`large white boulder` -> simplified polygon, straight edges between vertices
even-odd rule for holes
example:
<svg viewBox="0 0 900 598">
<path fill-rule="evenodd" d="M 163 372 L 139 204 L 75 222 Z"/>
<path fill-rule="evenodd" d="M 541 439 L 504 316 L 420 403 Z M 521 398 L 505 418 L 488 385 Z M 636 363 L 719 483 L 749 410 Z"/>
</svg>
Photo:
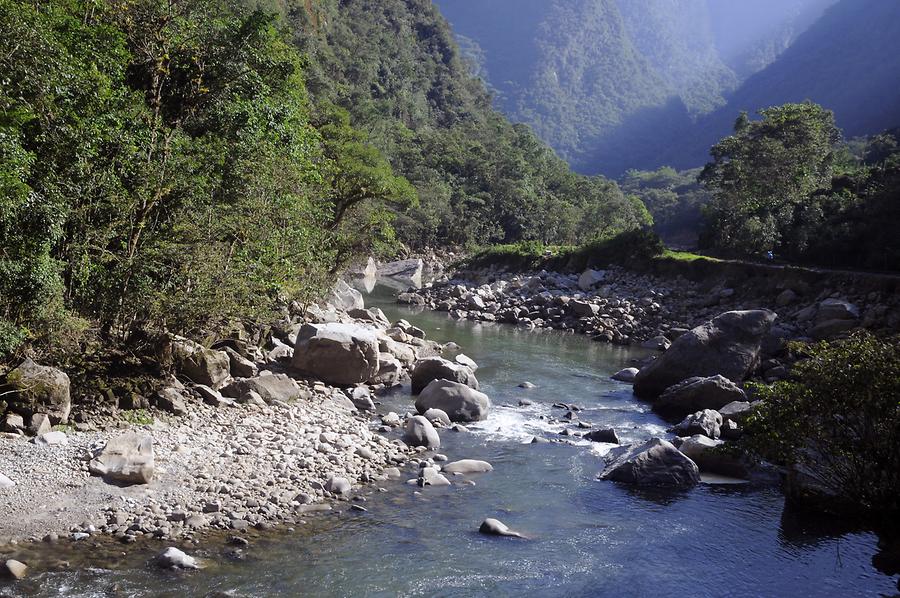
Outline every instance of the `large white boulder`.
<svg viewBox="0 0 900 598">
<path fill-rule="evenodd" d="M 329 323 L 304 325 L 299 332 L 293 355 L 292 368 L 331 384 L 346 386 L 367 382 L 379 373 L 379 340 L 373 330 L 356 324 Z"/>
</svg>

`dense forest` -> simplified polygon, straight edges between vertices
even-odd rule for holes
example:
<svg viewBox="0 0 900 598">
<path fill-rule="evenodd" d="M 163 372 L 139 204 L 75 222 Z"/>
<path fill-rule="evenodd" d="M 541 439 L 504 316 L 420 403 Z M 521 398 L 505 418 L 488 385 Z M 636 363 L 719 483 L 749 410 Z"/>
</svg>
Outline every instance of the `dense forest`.
<svg viewBox="0 0 900 598">
<path fill-rule="evenodd" d="M 648 224 L 647 209 L 605 178 L 578 176 L 525 126 L 514 126 L 494 110 L 482 82 L 470 75 L 446 24 L 428 0 L 233 4 L 223 1 L 0 0 L 0 353 L 9 353 L 27 340 L 61 347 L 87 333 L 118 340 L 147 323 L 187 332 L 234 317 L 266 315 L 292 299 L 307 301 L 318 296 L 338 271 L 357 255 L 397 252 L 399 239 L 413 246 L 528 240 L 573 243 Z"/>
<path fill-rule="evenodd" d="M 849 136 L 872 135 L 897 124 L 900 97 L 896 83 L 900 74 L 900 6 L 893 2 L 842 0 L 800 0 L 742 3 L 705 0 L 592 0 L 533 2 L 506 0 L 437 0 L 479 65 L 478 70 L 497 91 L 497 105 L 515 121 L 528 123 L 579 171 L 619 176 L 631 168 L 651 170 L 667 164 L 681 170 L 698 167 L 706 161 L 709 147 L 728 132 L 737 113 L 809 99 L 835 111 L 838 126 Z"/>
</svg>

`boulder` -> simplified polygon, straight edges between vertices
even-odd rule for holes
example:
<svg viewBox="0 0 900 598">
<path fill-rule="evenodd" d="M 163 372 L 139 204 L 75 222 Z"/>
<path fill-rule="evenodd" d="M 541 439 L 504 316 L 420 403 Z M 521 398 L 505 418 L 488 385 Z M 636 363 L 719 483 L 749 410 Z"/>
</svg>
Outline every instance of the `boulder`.
<svg viewBox="0 0 900 598">
<path fill-rule="evenodd" d="M 717 449 L 726 443 L 720 440 L 714 440 L 704 435 L 694 435 L 688 438 L 683 438 L 678 446 L 679 450 L 696 463 L 701 472 L 711 473 L 734 478 L 745 479 L 749 474 L 747 465 L 740 456 Z"/>
<path fill-rule="evenodd" d="M 26 428 L 23 416 L 19 414 L 11 412 L 7 412 L 3 420 L 2 430 L 3 432 L 18 433 L 24 432 Z"/>
<path fill-rule="evenodd" d="M 174 362 L 177 368 L 194 383 L 206 385 L 218 390 L 226 383 L 230 376 L 231 363 L 228 354 L 222 351 L 208 349 L 197 343 L 177 336 L 172 343 L 172 354 Z"/>
<path fill-rule="evenodd" d="M 655 411 L 676 417 L 683 417 L 688 414 L 705 409 L 717 410 L 732 402 L 746 400 L 745 392 L 728 379 L 720 375 L 706 377 L 692 377 L 668 388 L 653 404 Z"/>
<path fill-rule="evenodd" d="M 386 328 L 391 324 L 381 309 L 377 308 L 369 308 L 367 309 L 354 309 L 348 310 L 347 314 L 356 320 L 382 328 Z"/>
<path fill-rule="evenodd" d="M 440 409 L 430 408 L 422 414 L 424 417 L 434 424 L 439 424 L 445 427 L 450 427 L 452 423 L 447 413 Z"/>
<path fill-rule="evenodd" d="M 42 413 L 36 413 L 31 416 L 28 428 L 28 432 L 33 436 L 40 436 L 49 432 L 52 430 L 52 425 L 49 415 Z"/>
<path fill-rule="evenodd" d="M 424 306 L 426 303 L 426 297 L 417 293 L 407 292 L 405 293 L 400 293 L 397 297 L 397 302 L 405 305 Z"/>
<path fill-rule="evenodd" d="M 744 401 L 734 401 L 718 409 L 717 410 L 723 418 L 723 423 L 730 421 L 734 421 L 740 425 L 752 411 L 751 403 Z"/>
<path fill-rule="evenodd" d="M 458 364 L 469 368 L 473 372 L 477 371 L 478 367 L 477 363 L 471 358 L 464 354 L 460 353 L 454 357 L 454 362 Z"/>
<path fill-rule="evenodd" d="M 403 367 L 400 361 L 389 353 L 380 353 L 379 358 L 379 368 L 378 372 L 374 377 L 370 379 L 370 383 L 383 385 L 390 388 L 399 385 L 403 374 Z"/>
<path fill-rule="evenodd" d="M 169 547 L 157 556 L 156 561 L 159 566 L 164 568 L 179 569 L 198 569 L 199 566 L 195 558 L 188 555 L 182 551 L 174 547 Z"/>
<path fill-rule="evenodd" d="M 160 409 L 171 413 L 175 415 L 184 415 L 187 410 L 184 397 L 176 388 L 171 387 L 167 387 L 160 390 L 156 395 L 154 399 L 154 404 Z"/>
<path fill-rule="evenodd" d="M 346 386 L 367 382 L 379 372 L 379 345 L 377 337 L 371 329 L 355 324 L 328 323 L 315 325 L 309 324 L 301 328 L 294 351 L 292 367 L 330 384 Z"/>
<path fill-rule="evenodd" d="M 598 305 L 586 301 L 574 300 L 569 302 L 568 306 L 574 316 L 579 317 L 593 317 L 597 315 L 600 309 Z"/>
<path fill-rule="evenodd" d="M 858 327 L 858 321 L 850 319 L 832 319 L 830 320 L 820 321 L 813 326 L 809 331 L 809 336 L 816 340 L 834 340 L 846 336 L 849 332 Z"/>
<path fill-rule="evenodd" d="M 409 367 L 418 360 L 418 355 L 415 347 L 405 343 L 396 341 L 386 336 L 381 336 L 379 339 L 379 351 L 382 353 L 388 353 L 401 362 L 405 366 Z"/>
<path fill-rule="evenodd" d="M 362 294 L 344 281 L 339 279 L 336 283 L 326 301 L 327 306 L 340 311 L 348 311 L 354 309 L 364 309 L 364 300 Z"/>
<path fill-rule="evenodd" d="M 635 378 L 634 391 L 638 397 L 653 398 L 659 396 L 668 388 L 688 378 L 721 375 L 734 382 L 741 382 L 749 375 L 758 363 L 761 343 L 776 318 L 776 313 L 766 310 L 748 310 L 727 312 L 677 338 L 668 350 L 642 369 Z"/>
<path fill-rule="evenodd" d="M 508 537 L 523 538 L 521 533 L 513 531 L 499 520 L 491 518 L 486 518 L 481 524 L 479 528 L 479 533 L 487 535 L 502 536 Z"/>
<path fill-rule="evenodd" d="M 45 446 L 62 446 L 68 444 L 68 438 L 64 432 L 60 431 L 51 431 L 36 437 L 33 441 L 37 444 Z"/>
<path fill-rule="evenodd" d="M 402 439 L 404 443 L 410 446 L 423 446 L 430 449 L 436 449 L 440 447 L 440 438 L 437 432 L 431 423 L 424 416 L 413 416 L 407 420 L 405 431 Z"/>
<path fill-rule="evenodd" d="M 620 370 L 610 377 L 614 380 L 629 383 L 633 383 L 635 377 L 639 371 L 638 368 L 631 367 Z"/>
<path fill-rule="evenodd" d="M 818 323 L 826 322 L 832 320 L 854 320 L 859 318 L 860 312 L 857 306 L 847 301 L 833 298 L 828 298 L 819 303 L 816 319 Z"/>
<path fill-rule="evenodd" d="M 375 405 L 371 397 L 371 394 L 368 388 L 364 386 L 358 386 L 348 393 L 349 398 L 356 408 L 362 411 L 375 411 Z"/>
<path fill-rule="evenodd" d="M 417 362 L 411 373 L 412 394 L 418 394 L 433 381 L 442 379 L 464 384 L 478 391 L 479 385 L 477 379 L 471 369 L 466 366 L 455 363 L 440 357 L 428 357 Z"/>
<path fill-rule="evenodd" d="M 19 580 L 24 579 L 27 574 L 27 565 L 15 559 L 8 559 L 3 564 L 2 568 L 0 568 L 0 577 L 8 579 Z"/>
<path fill-rule="evenodd" d="M 599 478 L 641 486 L 655 486 L 681 488 L 688 488 L 697 484 L 700 480 L 699 470 L 696 464 L 667 441 L 659 438 L 654 438 L 646 442 L 629 445 L 611 450 L 607 457 L 607 465 Z"/>
<path fill-rule="evenodd" d="M 578 280 L 578 287 L 583 291 L 588 291 L 605 279 L 606 275 L 606 271 L 600 271 L 588 269 L 581 274 Z"/>
<path fill-rule="evenodd" d="M 722 417 L 717 411 L 706 409 L 689 415 L 674 428 L 675 433 L 681 436 L 691 436 L 699 434 L 706 436 L 712 439 L 718 439 L 721 433 L 721 427 L 723 422 Z"/>
<path fill-rule="evenodd" d="M 440 487 L 441 486 L 450 486 L 451 482 L 441 473 L 437 467 L 423 467 L 419 472 L 418 479 L 414 482 L 421 487 L 430 486 Z"/>
<path fill-rule="evenodd" d="M 349 495 L 352 489 L 350 482 L 346 478 L 342 477 L 331 476 L 325 484 L 325 490 L 333 494 L 342 496 Z"/>
<path fill-rule="evenodd" d="M 98 456 L 89 462 L 89 469 L 91 474 L 104 477 L 108 481 L 113 481 L 128 484 L 147 484 L 152 480 L 155 470 L 153 444 L 152 437 L 146 434 L 140 434 L 133 432 L 129 432 L 108 441 Z"/>
<path fill-rule="evenodd" d="M 488 396 L 463 384 L 442 379 L 432 381 L 422 391 L 415 404 L 417 410 L 422 413 L 432 408 L 440 409 L 447 413 L 451 421 L 464 423 L 478 421 L 485 419 L 491 406 Z"/>
<path fill-rule="evenodd" d="M 403 260 L 387 263 L 378 267 L 377 272 L 378 277 L 392 278 L 402 282 L 408 282 L 412 286 L 417 287 L 421 287 L 422 283 L 422 276 L 424 264 L 421 259 L 413 259 L 409 260 Z"/>
<path fill-rule="evenodd" d="M 443 471 L 450 474 L 463 474 L 486 473 L 494 470 L 492 465 L 485 461 L 473 460 L 469 459 L 465 459 L 449 463 L 443 466 Z"/>
<path fill-rule="evenodd" d="M 614 428 L 607 428 L 590 431 L 583 436 L 584 439 L 596 442 L 614 444 L 620 444 L 620 440 Z"/>
<path fill-rule="evenodd" d="M 258 374 L 258 368 L 256 364 L 243 356 L 231 347 L 225 346 L 222 350 L 229 358 L 231 376 L 245 378 L 252 378 Z"/>
<path fill-rule="evenodd" d="M 71 408 L 70 385 L 69 377 L 62 371 L 52 367 L 39 365 L 30 359 L 26 359 L 6 375 L 6 384 L 0 388 L 0 392 L 9 404 L 11 410 L 25 416 L 30 416 L 36 413 L 46 413 L 54 424 L 67 423 Z"/>
<path fill-rule="evenodd" d="M 790 289 L 786 289 L 777 296 L 775 302 L 778 307 L 785 307 L 794 303 L 797 299 L 797 295 L 794 291 Z"/>
<path fill-rule="evenodd" d="M 651 349 L 661 351 L 666 351 L 671 345 L 671 341 L 667 337 L 660 335 L 647 340 L 641 343 L 641 348 Z"/>
</svg>

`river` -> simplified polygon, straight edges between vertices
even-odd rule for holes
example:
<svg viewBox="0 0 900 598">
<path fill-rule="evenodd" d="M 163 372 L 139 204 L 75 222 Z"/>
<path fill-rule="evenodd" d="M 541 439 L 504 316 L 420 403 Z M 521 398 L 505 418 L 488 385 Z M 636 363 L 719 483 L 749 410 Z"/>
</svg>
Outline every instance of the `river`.
<svg viewBox="0 0 900 598">
<path fill-rule="evenodd" d="M 559 401 L 580 406 L 580 420 L 617 428 L 624 443 L 665 433 L 666 424 L 632 396 L 629 386 L 609 380 L 611 374 L 647 352 L 595 343 L 581 337 L 548 332 L 526 332 L 507 326 L 454 321 L 444 315 L 395 306 L 382 291 L 371 299 L 393 319 L 403 317 L 427 331 L 429 339 L 457 342 L 480 366 L 477 376 L 495 405 L 490 417 L 467 433 L 442 432 L 442 451 L 452 459 L 471 458 L 491 461 L 494 472 L 470 477 L 474 485 L 456 482 L 450 487 L 421 489 L 400 483 L 385 485 L 386 493 L 368 492 L 365 512 L 342 510 L 315 520 L 293 532 L 276 533 L 254 541 L 243 560 L 229 561 L 219 552 L 192 551 L 199 556 L 211 556 L 212 566 L 193 573 L 161 572 L 148 563 L 153 551 L 130 557 L 114 569 L 80 568 L 70 572 L 38 574 L 5 591 L 39 596 L 202 596 L 221 591 L 233 596 L 653 596 L 819 596 L 896 594 L 895 580 L 872 567 L 878 537 L 869 532 L 842 529 L 838 523 L 802 519 L 785 512 L 782 494 L 772 487 L 702 485 L 688 492 L 646 492 L 595 479 L 602 466 L 602 445 L 528 444 L 533 435 L 555 438 L 563 427 L 547 421 L 564 413 L 551 405 Z M 481 536 L 476 530 L 485 517 L 495 517 L 529 537 L 525 540 Z M 413 409 L 408 387 L 382 400 L 381 412 Z M 517 386 L 526 380 L 538 387 L 526 391 Z M 518 407 L 521 398 L 533 400 L 532 406 Z"/>
</svg>

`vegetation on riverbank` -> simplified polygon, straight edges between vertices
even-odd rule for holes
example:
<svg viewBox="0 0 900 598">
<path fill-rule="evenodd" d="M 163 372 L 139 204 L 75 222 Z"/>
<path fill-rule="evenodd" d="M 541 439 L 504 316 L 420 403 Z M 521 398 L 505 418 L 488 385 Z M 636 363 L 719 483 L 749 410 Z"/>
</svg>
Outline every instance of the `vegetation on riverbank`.
<svg viewBox="0 0 900 598">
<path fill-rule="evenodd" d="M 797 480 L 789 483 L 788 493 L 801 500 L 820 499 L 820 506 L 840 512 L 862 513 L 896 532 L 900 513 L 900 440 L 900 339 L 879 339 L 867 333 L 858 333 L 846 340 L 809 346 L 794 344 L 791 349 L 804 357 L 794 366 L 792 378 L 769 387 L 759 387 L 757 397 L 764 401 L 748 421 L 746 443 L 758 456 L 788 465 L 799 464 L 807 481 Z"/>
</svg>

